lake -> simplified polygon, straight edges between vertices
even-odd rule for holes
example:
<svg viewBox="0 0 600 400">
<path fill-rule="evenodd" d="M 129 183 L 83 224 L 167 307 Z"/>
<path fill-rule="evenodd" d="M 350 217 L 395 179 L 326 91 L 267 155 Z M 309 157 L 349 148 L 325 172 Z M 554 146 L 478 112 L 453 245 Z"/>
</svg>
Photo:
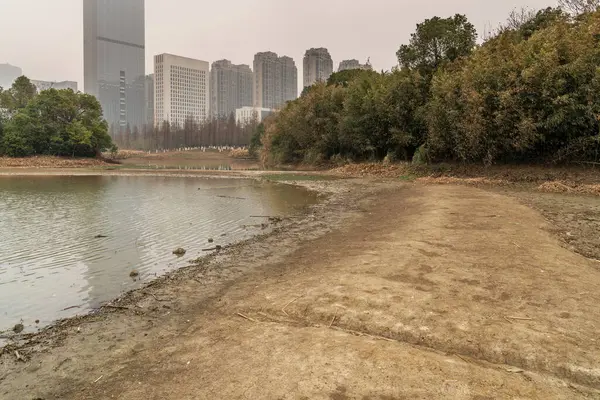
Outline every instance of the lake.
<svg viewBox="0 0 600 400">
<path fill-rule="evenodd" d="M 58 319 L 84 313 L 156 277 L 188 264 L 190 260 L 208 254 L 201 249 L 218 245 L 225 246 L 264 232 L 259 225 L 267 220 L 250 217 L 257 215 L 294 215 L 318 200 L 316 194 L 296 187 L 244 179 L 212 179 L 147 176 L 77 176 L 65 177 L 0 177 L 0 331 L 8 329 L 22 321 L 29 333 Z M 185 256 L 179 258 L 171 253 L 179 246 L 187 250 Z M 134 269 L 140 274 L 136 281 L 129 276 Z M 213 244 L 208 243 L 209 238 L 215 239 Z"/>
</svg>

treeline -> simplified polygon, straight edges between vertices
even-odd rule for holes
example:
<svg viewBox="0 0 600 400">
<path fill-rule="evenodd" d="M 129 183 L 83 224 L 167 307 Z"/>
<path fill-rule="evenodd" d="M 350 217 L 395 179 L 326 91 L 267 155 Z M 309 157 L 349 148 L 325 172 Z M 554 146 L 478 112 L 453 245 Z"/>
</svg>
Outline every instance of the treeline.
<svg viewBox="0 0 600 400">
<path fill-rule="evenodd" d="M 334 74 L 327 83 L 319 83 L 305 91 L 299 99 L 289 103 L 275 116 L 268 119 L 253 141 L 259 147 L 262 160 L 267 165 L 303 162 L 307 163 L 393 159 L 427 162 L 449 161 L 495 163 L 534 162 L 600 161 L 600 13 L 594 0 L 565 0 L 577 14 L 561 8 L 549 8 L 536 12 L 513 12 L 507 23 L 495 30 L 478 46 L 475 28 L 462 14 L 447 19 L 436 17 L 419 24 L 409 43 L 400 47 L 397 53 L 399 67 L 392 72 L 346 71 Z"/>
<path fill-rule="evenodd" d="M 88 157 L 98 156 L 103 151 L 114 149 L 114 145 L 108 133 L 107 123 L 103 120 L 101 107 L 95 97 L 81 93 L 76 93 L 71 90 L 46 90 L 38 94 L 35 87 L 28 78 L 23 76 L 16 79 L 11 88 L 4 90 L 0 87 L 0 156 L 21 157 L 36 155 L 46 155 Z"/>
<path fill-rule="evenodd" d="M 172 126 L 167 122 L 162 123 L 159 127 L 145 126 L 140 130 L 127 127 L 123 132 L 112 133 L 113 138 L 119 147 L 128 149 L 143 150 L 166 150 L 190 147 L 213 146 L 247 146 L 258 124 L 256 121 L 241 125 L 236 123 L 235 118 L 232 114 L 229 118 L 212 118 L 199 123 L 192 118 L 187 119 L 182 126 Z"/>
</svg>

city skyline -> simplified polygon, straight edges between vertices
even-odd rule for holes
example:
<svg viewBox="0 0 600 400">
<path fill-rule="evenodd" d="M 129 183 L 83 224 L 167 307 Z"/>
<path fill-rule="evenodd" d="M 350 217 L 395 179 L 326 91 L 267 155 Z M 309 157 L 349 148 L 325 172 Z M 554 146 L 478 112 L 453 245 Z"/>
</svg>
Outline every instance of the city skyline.
<svg viewBox="0 0 600 400">
<path fill-rule="evenodd" d="M 233 0 L 234 4 L 204 6 L 188 0 L 174 0 L 167 4 L 158 0 L 146 0 L 146 40 L 145 71 L 153 71 L 153 56 L 164 52 L 210 61 L 229 59 L 235 64 L 252 64 L 254 54 L 261 51 L 271 51 L 292 57 L 298 67 L 299 77 L 303 76 L 302 59 L 305 51 L 312 47 L 327 47 L 336 67 L 341 60 L 357 58 L 363 64 L 370 56 L 374 71 L 388 70 L 396 64 L 395 53 L 401 44 L 408 42 L 416 24 L 435 15 L 449 16 L 457 12 L 466 14 L 481 36 L 485 28 L 503 22 L 514 7 L 523 5 L 538 9 L 543 7 L 556 5 L 556 1 L 530 0 L 522 2 L 510 1 L 495 4 L 471 0 L 464 0 L 453 2 L 426 0 L 421 2 L 374 0 L 366 7 L 361 4 L 344 4 L 343 8 L 338 0 L 316 3 L 321 11 L 318 16 L 307 11 L 312 9 L 308 4 L 290 3 L 281 4 L 272 0 L 260 0 L 250 5 L 240 0 Z M 75 80 L 83 89 L 82 0 L 55 0 L 49 3 L 36 0 L 0 0 L 0 10 L 5 14 L 14 13 L 0 27 L 0 37 L 17 37 L 14 41 L 4 43 L 0 52 L 0 63 L 8 63 L 22 68 L 25 75 L 33 79 L 52 81 Z M 196 24 L 194 14 L 206 8 L 217 16 L 204 24 Z M 312 18 L 311 30 L 306 32 L 303 20 Z M 278 35 L 270 35 L 269 29 L 278 29 Z M 23 31 L 24 24 L 35 27 Z M 186 13 L 180 13 L 180 7 L 185 7 Z M 303 84 L 300 78 L 299 91 Z"/>
</svg>

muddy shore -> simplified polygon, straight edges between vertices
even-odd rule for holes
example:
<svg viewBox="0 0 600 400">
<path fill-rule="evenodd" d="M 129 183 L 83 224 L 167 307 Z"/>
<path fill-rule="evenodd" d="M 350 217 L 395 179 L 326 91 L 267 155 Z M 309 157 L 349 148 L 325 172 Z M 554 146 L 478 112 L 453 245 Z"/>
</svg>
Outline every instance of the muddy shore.
<svg viewBox="0 0 600 400">
<path fill-rule="evenodd" d="M 599 199 L 589 196 L 542 194 L 533 191 L 415 183 L 391 179 L 359 178 L 330 181 L 310 180 L 293 182 L 326 193 L 326 199 L 301 218 L 287 220 L 272 232 L 238 244 L 155 281 L 91 315 L 58 322 L 55 326 L 4 349 L 0 359 L 0 399 L 110 399 L 282 398 L 365 399 L 438 398 L 476 399 L 497 398 L 600 398 L 600 347 L 596 342 L 600 275 L 594 231 L 600 215 Z"/>
</svg>

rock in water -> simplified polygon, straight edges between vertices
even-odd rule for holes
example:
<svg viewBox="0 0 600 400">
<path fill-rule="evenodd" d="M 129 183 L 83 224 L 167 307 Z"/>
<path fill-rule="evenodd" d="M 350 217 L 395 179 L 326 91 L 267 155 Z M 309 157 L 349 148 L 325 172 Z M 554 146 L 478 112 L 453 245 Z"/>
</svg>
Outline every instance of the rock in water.
<svg viewBox="0 0 600 400">
<path fill-rule="evenodd" d="M 208 239 L 208 243 L 213 243 L 214 241 L 214 239 L 210 238 Z"/>
<path fill-rule="evenodd" d="M 139 276 L 139 272 L 136 270 L 134 270 L 130 272 L 130 277 L 134 278 Z"/>
<path fill-rule="evenodd" d="M 175 250 L 174 249 L 173 254 L 174 254 L 178 256 L 182 256 L 186 254 L 186 250 L 182 248 L 179 248 Z"/>
<path fill-rule="evenodd" d="M 24 329 L 24 325 L 20 323 L 18 324 L 16 324 L 13 328 L 13 332 L 17 334 L 20 334 Z"/>
</svg>

